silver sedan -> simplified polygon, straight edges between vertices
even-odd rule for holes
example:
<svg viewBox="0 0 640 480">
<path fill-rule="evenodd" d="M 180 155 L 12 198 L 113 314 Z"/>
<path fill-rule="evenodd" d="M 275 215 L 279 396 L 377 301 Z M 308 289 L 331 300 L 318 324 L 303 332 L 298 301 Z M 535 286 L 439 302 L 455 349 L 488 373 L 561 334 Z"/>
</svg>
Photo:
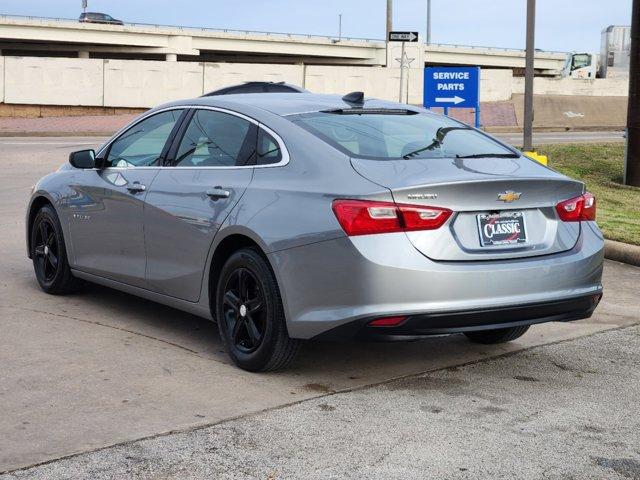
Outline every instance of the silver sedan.
<svg viewBox="0 0 640 480">
<path fill-rule="evenodd" d="M 276 370 L 290 364 L 304 339 L 402 338 L 463 332 L 472 342 L 501 343 L 520 337 L 532 324 L 588 318 L 602 296 L 603 237 L 595 222 L 596 200 L 582 184 L 539 164 L 497 140 L 466 125 L 416 107 L 368 99 L 355 92 L 344 97 L 303 93 L 269 93 L 206 97 L 162 105 L 143 114 L 98 149 L 72 152 L 69 163 L 37 182 L 27 210 L 27 250 L 42 290 L 52 294 L 71 293 L 85 280 L 127 292 L 217 321 L 228 354 L 239 367 L 252 371 Z"/>
</svg>

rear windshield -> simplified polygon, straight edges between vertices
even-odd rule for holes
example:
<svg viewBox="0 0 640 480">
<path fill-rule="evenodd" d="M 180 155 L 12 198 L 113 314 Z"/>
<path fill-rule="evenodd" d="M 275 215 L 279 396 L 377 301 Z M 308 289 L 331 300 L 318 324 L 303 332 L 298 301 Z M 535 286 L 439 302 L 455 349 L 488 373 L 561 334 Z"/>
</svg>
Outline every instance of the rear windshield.
<svg viewBox="0 0 640 480">
<path fill-rule="evenodd" d="M 318 112 L 304 114 L 288 117 L 295 123 L 351 157 L 384 160 L 438 158 L 448 158 L 489 155 L 506 156 L 514 156 L 514 152 L 481 133 L 463 124 L 443 116 L 423 113 L 381 113 L 368 113 L 356 114 L 348 113 Z"/>
</svg>

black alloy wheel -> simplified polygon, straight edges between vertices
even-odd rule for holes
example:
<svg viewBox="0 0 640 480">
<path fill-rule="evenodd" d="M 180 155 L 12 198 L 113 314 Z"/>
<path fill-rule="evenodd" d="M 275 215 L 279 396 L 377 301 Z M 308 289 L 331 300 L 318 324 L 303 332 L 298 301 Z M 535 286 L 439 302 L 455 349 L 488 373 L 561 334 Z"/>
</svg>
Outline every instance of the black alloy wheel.
<svg viewBox="0 0 640 480">
<path fill-rule="evenodd" d="M 291 364 L 300 348 L 300 341 L 289 337 L 279 289 L 273 272 L 266 258 L 258 248 L 247 247 L 236 251 L 227 259 L 218 276 L 215 294 L 215 315 L 225 350 L 236 365 L 245 370 L 255 372 L 273 371 L 285 368 Z"/>
<path fill-rule="evenodd" d="M 246 268 L 237 268 L 226 282 L 223 308 L 225 321 L 235 347 L 244 353 L 252 353 L 259 347 L 263 340 L 266 327 L 264 293 L 254 274 Z"/>
<path fill-rule="evenodd" d="M 59 260 L 59 253 L 60 249 L 56 237 L 54 227 L 48 218 L 42 218 L 36 227 L 34 236 L 35 240 L 34 245 L 34 257 L 37 275 L 45 282 L 51 282 L 54 278 L 57 271 Z"/>
<path fill-rule="evenodd" d="M 44 205 L 35 216 L 31 228 L 31 235 L 30 239 L 31 253 L 36 278 L 42 290 L 48 293 L 58 295 L 70 293 L 76 291 L 82 284 L 81 280 L 74 277 L 68 263 L 65 244 L 62 229 L 57 215 L 52 205 Z"/>
</svg>

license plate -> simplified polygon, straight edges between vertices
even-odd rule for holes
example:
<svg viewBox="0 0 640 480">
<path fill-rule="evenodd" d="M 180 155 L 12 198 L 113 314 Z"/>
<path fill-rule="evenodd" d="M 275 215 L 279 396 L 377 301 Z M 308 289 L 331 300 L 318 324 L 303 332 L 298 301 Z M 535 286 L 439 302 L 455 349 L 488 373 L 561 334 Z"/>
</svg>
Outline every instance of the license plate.
<svg viewBox="0 0 640 480">
<path fill-rule="evenodd" d="M 522 212 L 516 211 L 510 211 L 496 214 L 481 214 L 477 215 L 477 219 L 480 237 L 481 246 L 504 245 L 523 243 L 527 242 L 524 216 Z"/>
</svg>

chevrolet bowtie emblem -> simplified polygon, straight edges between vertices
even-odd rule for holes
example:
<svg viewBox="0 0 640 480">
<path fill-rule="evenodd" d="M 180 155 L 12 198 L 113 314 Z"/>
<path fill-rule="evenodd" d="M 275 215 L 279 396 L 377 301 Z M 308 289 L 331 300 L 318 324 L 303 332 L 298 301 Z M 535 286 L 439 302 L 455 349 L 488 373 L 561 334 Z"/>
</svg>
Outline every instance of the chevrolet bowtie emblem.
<svg viewBox="0 0 640 480">
<path fill-rule="evenodd" d="M 503 193 L 498 194 L 498 200 L 503 201 L 507 203 L 513 202 L 514 201 L 520 199 L 520 198 L 522 194 L 510 190 Z"/>
</svg>

